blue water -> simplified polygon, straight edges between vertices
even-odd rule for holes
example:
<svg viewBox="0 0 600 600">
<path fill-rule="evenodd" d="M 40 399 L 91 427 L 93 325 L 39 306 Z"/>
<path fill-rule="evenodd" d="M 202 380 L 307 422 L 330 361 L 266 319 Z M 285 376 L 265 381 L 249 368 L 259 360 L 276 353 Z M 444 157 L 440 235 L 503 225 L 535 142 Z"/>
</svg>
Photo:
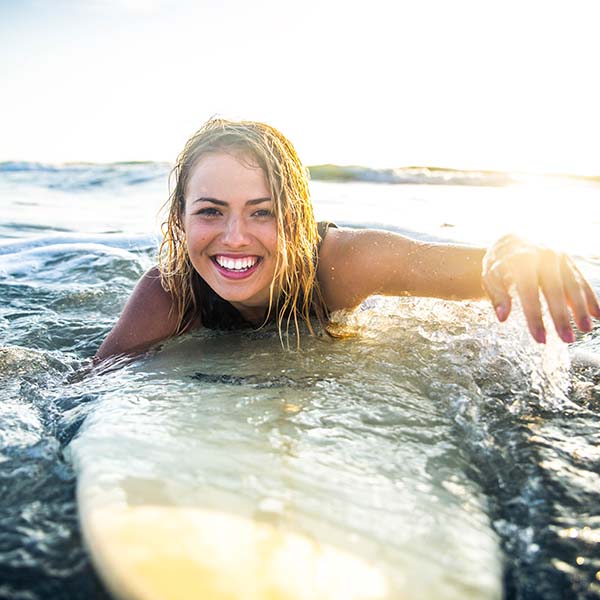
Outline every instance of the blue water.
<svg viewBox="0 0 600 600">
<path fill-rule="evenodd" d="M 75 503 L 75 474 L 64 453 L 100 392 L 85 380 L 90 358 L 111 327 L 137 279 L 155 261 L 159 209 L 167 195 L 167 165 L 150 163 L 51 166 L 28 163 L 0 164 L 0 523 L 0 599 L 108 599 L 82 544 Z M 485 307 L 439 309 L 417 304 L 406 305 L 406 321 L 390 321 L 407 344 L 416 336 L 419 351 L 428 354 L 429 398 L 449 401 L 447 429 L 461 474 L 483 493 L 490 522 L 504 555 L 503 585 L 505 598 L 525 599 L 600 598 L 600 325 L 579 339 L 570 351 L 555 339 L 546 351 L 537 350 L 520 331 L 519 314 L 507 330 L 500 328 L 495 346 L 482 332 Z M 392 181 L 365 171 L 364 181 L 313 181 L 312 190 L 318 217 L 353 226 L 373 225 L 428 239 L 484 244 L 511 229 L 567 250 L 600 293 L 600 188 L 594 182 L 513 178 L 456 173 L 441 183 L 439 173 L 418 172 Z M 583 216 L 580 223 L 565 225 L 565 214 Z M 385 430 L 385 409 L 372 420 Z M 379 307 L 375 326 L 383 327 L 385 312 Z M 437 320 L 433 329 L 427 327 L 433 313 Z"/>
</svg>

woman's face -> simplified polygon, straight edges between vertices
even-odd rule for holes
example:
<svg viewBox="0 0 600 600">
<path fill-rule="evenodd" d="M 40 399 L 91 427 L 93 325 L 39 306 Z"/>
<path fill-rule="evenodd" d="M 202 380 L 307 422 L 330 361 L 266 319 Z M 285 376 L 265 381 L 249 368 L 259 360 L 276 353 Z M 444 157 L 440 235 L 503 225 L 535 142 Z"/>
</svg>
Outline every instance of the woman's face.
<svg viewBox="0 0 600 600">
<path fill-rule="evenodd" d="M 217 294 L 232 304 L 249 320 L 261 321 L 269 302 L 269 289 L 274 276 L 277 254 L 277 225 L 271 193 L 264 172 L 247 157 L 218 152 L 203 156 L 192 169 L 185 193 L 185 212 L 183 217 L 187 248 L 192 264 L 198 273 Z"/>
</svg>

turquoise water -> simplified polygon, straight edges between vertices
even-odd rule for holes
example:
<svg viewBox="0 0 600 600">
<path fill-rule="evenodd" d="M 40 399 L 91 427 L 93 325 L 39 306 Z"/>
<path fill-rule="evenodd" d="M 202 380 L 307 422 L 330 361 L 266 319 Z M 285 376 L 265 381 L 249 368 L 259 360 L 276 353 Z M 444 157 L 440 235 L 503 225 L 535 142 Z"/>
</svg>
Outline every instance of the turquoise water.
<svg viewBox="0 0 600 600">
<path fill-rule="evenodd" d="M 426 571 L 436 596 L 496 597 L 495 579 L 506 598 L 600 598 L 600 424 L 600 327 L 578 338 L 571 351 L 553 335 L 544 349 L 529 340 L 519 311 L 507 325 L 496 324 L 486 303 L 457 303 L 412 299 L 372 299 L 353 315 L 337 315 L 358 327 L 360 336 L 348 342 L 307 341 L 299 352 L 282 352 L 273 331 L 238 334 L 199 333 L 168 343 L 162 351 L 104 375 L 84 375 L 89 360 L 115 320 L 136 279 L 154 262 L 158 210 L 166 196 L 166 166 L 155 164 L 47 166 L 14 163 L 0 167 L 0 377 L 2 384 L 0 408 L 0 598 L 107 598 L 81 542 L 74 497 L 75 475 L 70 456 L 72 439 L 82 440 L 114 402 L 131 402 L 134 389 L 139 392 L 130 412 L 151 427 L 157 413 L 178 422 L 173 410 L 197 395 L 196 425 L 214 433 L 198 451 L 222 457 L 221 469 L 204 470 L 204 480 L 312 532 L 323 531 L 338 544 L 354 544 L 358 551 L 375 558 L 387 573 L 415 572 L 415 562 Z M 569 180 L 519 179 L 503 185 L 461 185 L 468 177 L 445 184 L 421 174 L 411 184 L 312 182 L 317 217 L 356 227 L 376 226 L 427 239 L 483 244 L 510 230 L 569 251 L 600 292 L 600 188 L 590 183 Z M 227 447 L 247 454 L 240 469 L 227 462 Z M 416 589 L 420 580 L 398 578 L 393 589 Z M 179 400 L 177 405 L 147 400 L 166 395 Z M 499 567 L 488 579 L 480 577 L 485 564 Z M 180 450 L 178 467 L 194 470 Z M 161 458 L 150 451 L 142 470 Z"/>
</svg>

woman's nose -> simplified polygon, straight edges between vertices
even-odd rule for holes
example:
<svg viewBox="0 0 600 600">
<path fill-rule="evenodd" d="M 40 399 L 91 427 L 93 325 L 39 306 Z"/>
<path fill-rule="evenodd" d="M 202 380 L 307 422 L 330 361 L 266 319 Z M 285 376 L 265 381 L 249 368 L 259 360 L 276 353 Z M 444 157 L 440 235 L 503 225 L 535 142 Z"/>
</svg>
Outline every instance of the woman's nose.
<svg viewBox="0 0 600 600">
<path fill-rule="evenodd" d="M 249 243 L 249 236 L 246 225 L 243 219 L 237 217 L 233 217 L 228 220 L 223 235 L 223 242 L 232 247 L 241 247 Z"/>
</svg>

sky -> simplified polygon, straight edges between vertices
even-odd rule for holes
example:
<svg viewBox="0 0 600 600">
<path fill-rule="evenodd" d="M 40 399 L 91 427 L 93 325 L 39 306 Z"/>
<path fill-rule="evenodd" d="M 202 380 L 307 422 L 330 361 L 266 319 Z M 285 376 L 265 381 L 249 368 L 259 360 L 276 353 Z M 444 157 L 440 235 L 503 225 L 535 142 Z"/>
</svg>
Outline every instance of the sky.
<svg viewBox="0 0 600 600">
<path fill-rule="evenodd" d="M 336 163 L 384 167 L 419 165 L 600 175 L 600 80 L 598 76 L 600 4 L 595 0 L 361 0 L 196 0 L 0 0 L 0 159 L 50 162 L 148 160 L 173 162 L 188 137 L 212 115 L 269 122 L 290 138 L 306 164 Z"/>
</svg>

